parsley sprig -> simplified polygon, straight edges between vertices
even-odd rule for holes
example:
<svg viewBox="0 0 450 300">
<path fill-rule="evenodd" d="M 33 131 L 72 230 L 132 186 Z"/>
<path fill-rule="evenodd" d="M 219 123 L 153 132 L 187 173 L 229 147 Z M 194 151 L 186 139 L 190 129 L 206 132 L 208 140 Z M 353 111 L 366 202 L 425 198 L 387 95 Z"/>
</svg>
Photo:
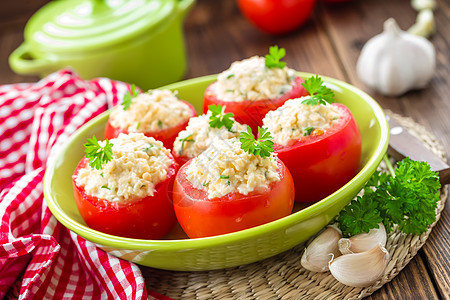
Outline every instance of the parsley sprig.
<svg viewBox="0 0 450 300">
<path fill-rule="evenodd" d="M 309 93 L 310 97 L 302 101 L 303 104 L 314 105 L 332 103 L 334 102 L 334 92 L 330 89 L 325 86 L 321 78 L 317 75 L 309 78 L 305 80 L 305 82 L 301 84 Z"/>
<path fill-rule="evenodd" d="M 274 142 L 272 141 L 272 137 L 270 133 L 267 128 L 258 127 L 258 141 L 254 137 L 251 129 L 248 125 L 247 132 L 244 131 L 240 133 L 239 138 L 241 144 L 241 148 L 249 154 L 258 155 L 263 158 L 265 157 L 269 157 L 274 150 L 273 147 Z"/>
<path fill-rule="evenodd" d="M 224 112 L 225 108 L 220 105 L 210 105 L 209 107 L 208 105 L 209 112 L 210 110 L 212 114 L 209 118 L 210 122 L 209 120 L 210 127 L 215 128 L 221 128 L 222 126 L 228 129 L 228 131 L 232 132 L 232 129 L 234 122 L 232 118 L 235 115 L 232 113 L 226 113 Z"/>
<path fill-rule="evenodd" d="M 378 223 L 383 222 L 387 232 L 390 232 L 395 224 L 399 225 L 398 229 L 407 234 L 420 234 L 426 231 L 436 218 L 435 211 L 439 197 L 439 189 L 441 185 L 438 180 L 438 174 L 430 170 L 429 166 L 426 162 L 416 161 L 406 158 L 397 164 L 395 175 L 389 175 L 385 173 L 375 172 L 364 187 L 364 192 L 363 196 L 359 196 L 342 210 L 338 218 L 339 227 L 345 236 L 352 236 L 363 232 L 367 232 L 373 228 L 378 228 Z"/>
<path fill-rule="evenodd" d="M 128 110 L 132 102 L 132 99 L 139 95 L 139 92 L 136 88 L 135 84 L 132 84 L 131 87 L 131 94 L 128 90 L 124 96 L 122 104 L 123 106 L 123 110 Z"/>
<path fill-rule="evenodd" d="M 280 59 L 281 59 L 285 56 L 286 52 L 284 48 L 279 48 L 276 44 L 275 46 L 271 46 L 269 49 L 269 53 L 265 57 L 265 66 L 269 68 L 283 68 L 286 66 L 286 62 L 280 61 Z"/>
<path fill-rule="evenodd" d="M 86 144 L 84 144 L 85 149 L 86 157 L 89 161 L 89 165 L 93 168 L 100 170 L 105 162 L 106 163 L 112 159 L 112 149 L 113 145 L 107 138 L 105 144 L 102 148 L 97 139 L 94 135 Z"/>
</svg>

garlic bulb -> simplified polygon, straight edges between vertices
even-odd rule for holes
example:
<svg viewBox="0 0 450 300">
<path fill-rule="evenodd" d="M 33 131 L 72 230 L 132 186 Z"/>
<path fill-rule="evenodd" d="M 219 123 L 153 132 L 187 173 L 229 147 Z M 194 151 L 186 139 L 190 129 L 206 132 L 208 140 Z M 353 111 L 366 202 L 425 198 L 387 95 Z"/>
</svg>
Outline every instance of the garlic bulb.
<svg viewBox="0 0 450 300">
<path fill-rule="evenodd" d="M 391 18 L 384 22 L 384 32 L 372 38 L 364 45 L 357 63 L 357 73 L 361 80 L 367 85 L 386 95 L 397 96 L 402 94 L 409 90 L 423 88 L 431 78 L 434 72 L 435 66 L 435 50 L 432 44 L 425 38 L 411 34 L 401 30 L 394 19 Z"/>
<path fill-rule="evenodd" d="M 332 275 L 340 282 L 346 285 L 354 287 L 366 287 L 371 285 L 381 278 L 386 267 L 389 257 L 388 251 L 380 245 L 378 245 L 368 251 L 358 253 L 342 255 L 330 262 L 329 271 L 330 269 Z"/>
<path fill-rule="evenodd" d="M 367 251 L 374 248 L 375 246 L 380 245 L 384 247 L 386 244 L 387 236 L 385 228 L 383 223 L 379 223 L 379 228 L 370 229 L 368 233 L 363 233 L 353 236 L 349 238 L 343 238 L 338 241 L 339 249 L 342 254 L 346 254 L 357 253 Z"/>
<path fill-rule="evenodd" d="M 316 272 L 324 272 L 328 271 L 328 267 L 329 263 L 333 256 L 339 256 L 340 254 L 338 247 L 338 241 L 342 236 L 341 232 L 336 226 L 331 225 L 315 238 L 308 246 L 305 250 L 302 256 L 301 260 L 301 264 L 305 269 Z"/>
</svg>

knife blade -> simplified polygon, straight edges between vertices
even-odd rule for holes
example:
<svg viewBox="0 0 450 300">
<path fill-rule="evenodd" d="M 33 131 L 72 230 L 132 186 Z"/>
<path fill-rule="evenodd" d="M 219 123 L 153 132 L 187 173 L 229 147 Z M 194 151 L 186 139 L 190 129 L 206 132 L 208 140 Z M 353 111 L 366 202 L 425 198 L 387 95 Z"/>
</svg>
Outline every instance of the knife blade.
<svg viewBox="0 0 450 300">
<path fill-rule="evenodd" d="M 389 141 L 388 154 L 394 158 L 399 160 L 408 157 L 417 161 L 426 161 L 430 166 L 432 171 L 437 171 L 439 174 L 439 180 L 442 186 L 450 183 L 450 166 L 430 150 L 424 146 L 420 140 L 407 131 L 408 130 L 402 126 L 391 116 L 387 115 L 387 119 L 390 127 L 390 137 Z"/>
</svg>

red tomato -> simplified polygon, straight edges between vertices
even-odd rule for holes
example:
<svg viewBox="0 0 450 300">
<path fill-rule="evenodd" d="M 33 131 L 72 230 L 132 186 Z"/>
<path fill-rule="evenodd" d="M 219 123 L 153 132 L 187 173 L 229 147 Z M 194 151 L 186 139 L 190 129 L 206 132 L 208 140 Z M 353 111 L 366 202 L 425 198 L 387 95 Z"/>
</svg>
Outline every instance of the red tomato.
<svg viewBox="0 0 450 300">
<path fill-rule="evenodd" d="M 185 170 L 193 160 L 191 160 L 181 167 L 176 177 L 174 185 L 174 206 L 177 219 L 187 235 L 191 238 L 195 238 L 213 236 L 237 231 L 249 228 L 273 221 L 291 214 L 294 202 L 294 187 L 292 177 L 289 171 L 282 162 L 278 159 L 278 171 L 282 180 L 270 184 L 268 189 L 254 191 L 246 195 L 235 192 L 218 198 L 208 199 L 207 192 L 194 188 L 190 182 L 185 178 Z"/>
<path fill-rule="evenodd" d="M 146 136 L 155 138 L 157 140 L 163 142 L 164 147 L 169 148 L 167 149 L 172 149 L 174 142 L 180 131 L 184 130 L 188 124 L 189 119 L 173 127 L 157 131 L 149 132 L 143 132 Z M 122 133 L 128 134 L 128 130 L 124 128 L 116 127 L 112 126 L 109 118 L 105 128 L 105 139 L 110 139 L 118 137 L 119 134 Z M 196 116 L 196 112 L 194 107 L 188 102 L 180 100 L 187 104 L 191 111 L 191 117 Z"/>
<path fill-rule="evenodd" d="M 322 0 L 323 2 L 336 3 L 345 2 L 349 2 L 353 0 Z"/>
<path fill-rule="evenodd" d="M 296 197 L 296 202 L 308 202 L 317 201 L 329 195 L 337 190 L 350 180 L 356 173 L 358 169 L 361 153 L 361 138 L 358 126 L 353 116 L 348 108 L 342 104 L 334 103 L 331 105 L 338 106 L 343 116 L 332 127 L 327 129 L 321 134 L 315 134 L 314 132 L 309 136 L 304 137 L 290 146 L 282 146 L 275 143 L 274 150 L 290 171 L 293 177 L 295 183 Z"/>
<path fill-rule="evenodd" d="M 253 132 L 257 132 L 257 127 L 262 125 L 262 120 L 269 111 L 274 110 L 283 105 L 287 100 L 308 95 L 308 93 L 301 84 L 305 81 L 299 77 L 297 77 L 291 90 L 291 91 L 284 93 L 281 97 L 273 99 L 269 99 L 252 101 L 248 100 L 244 101 L 225 101 L 218 99 L 212 88 L 215 83 L 213 83 L 206 89 L 204 97 L 203 108 L 203 113 L 207 113 L 209 105 L 217 105 L 226 106 L 225 112 L 232 112 L 236 121 L 242 124 L 246 124 L 250 126 Z"/>
<path fill-rule="evenodd" d="M 180 156 L 177 151 L 172 150 L 172 154 L 176 162 L 181 166 L 183 166 L 186 162 L 190 160 L 191 158 L 184 156 Z"/>
<path fill-rule="evenodd" d="M 239 7 L 244 16 L 253 24 L 262 31 L 271 34 L 282 34 L 290 32 L 304 24 L 310 17 L 316 4 L 316 0 L 238 0 Z"/>
<path fill-rule="evenodd" d="M 175 175 L 178 169 L 178 165 L 174 162 L 169 168 L 166 180 L 156 185 L 154 195 L 138 199 L 128 204 L 121 204 L 116 202 L 112 202 L 89 195 L 85 192 L 84 187 L 76 186 L 75 179 L 80 169 L 86 166 L 89 161 L 84 157 L 80 162 L 75 170 L 73 177 L 73 187 L 76 204 L 82 217 L 90 228 L 106 233 L 123 237 L 145 239 L 159 239 L 166 235 L 176 222 L 172 201 L 172 192 Z"/>
</svg>

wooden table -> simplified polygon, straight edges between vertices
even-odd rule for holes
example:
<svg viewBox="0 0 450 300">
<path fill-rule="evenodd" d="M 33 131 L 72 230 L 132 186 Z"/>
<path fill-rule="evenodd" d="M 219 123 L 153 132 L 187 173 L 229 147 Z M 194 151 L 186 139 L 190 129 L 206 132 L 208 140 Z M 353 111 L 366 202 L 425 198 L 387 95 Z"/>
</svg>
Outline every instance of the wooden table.
<svg viewBox="0 0 450 300">
<path fill-rule="evenodd" d="M 417 13 L 410 7 L 410 0 L 355 0 L 347 4 L 327 5 L 319 2 L 312 20 L 295 32 L 282 36 L 271 36 L 261 33 L 246 21 L 239 12 L 234 1 L 228 0 L 198 0 L 197 4 L 188 17 L 185 24 L 189 63 L 189 68 L 185 78 L 190 78 L 220 72 L 228 68 L 231 62 L 255 55 L 265 55 L 269 46 L 276 44 L 286 49 L 287 53 L 285 60 L 289 66 L 297 70 L 329 76 L 348 82 L 364 90 L 374 97 L 382 107 L 411 118 L 424 126 L 436 136 L 446 149 L 450 149 L 450 50 L 450 2 L 446 0 L 438 0 L 439 8 L 435 13 L 437 28 L 437 32 L 431 39 L 437 51 L 437 69 L 428 87 L 419 91 L 410 92 L 398 98 L 385 97 L 369 89 L 358 79 L 355 67 L 361 48 L 369 38 L 381 32 L 383 22 L 390 17 L 395 17 L 401 28 L 406 29 L 414 23 Z M 450 257 L 449 226 L 450 210 L 447 204 L 438 224 L 433 230 L 426 244 L 418 254 L 396 278 L 374 294 L 368 299 L 450 299 Z M 7 60 L 8 54 L 22 42 L 23 27 L 31 13 L 47 1 L 29 1 L 22 0 L 4 3 L 0 13 L 0 84 L 38 80 L 37 78 L 17 75 L 10 70 Z"/>
</svg>

